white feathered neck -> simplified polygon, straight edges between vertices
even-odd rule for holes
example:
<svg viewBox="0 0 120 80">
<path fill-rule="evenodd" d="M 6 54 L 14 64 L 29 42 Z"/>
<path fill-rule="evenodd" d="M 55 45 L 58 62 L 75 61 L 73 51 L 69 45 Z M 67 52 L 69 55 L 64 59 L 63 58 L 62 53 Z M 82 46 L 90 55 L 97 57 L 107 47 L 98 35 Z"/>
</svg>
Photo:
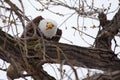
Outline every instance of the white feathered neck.
<svg viewBox="0 0 120 80">
<path fill-rule="evenodd" d="M 54 20 L 48 19 L 44 19 L 40 21 L 38 26 L 41 31 L 46 38 L 51 38 L 56 35 L 57 29 L 57 24 Z M 54 26 L 52 29 L 46 30 L 46 26 L 48 22 L 51 22 Z"/>
</svg>

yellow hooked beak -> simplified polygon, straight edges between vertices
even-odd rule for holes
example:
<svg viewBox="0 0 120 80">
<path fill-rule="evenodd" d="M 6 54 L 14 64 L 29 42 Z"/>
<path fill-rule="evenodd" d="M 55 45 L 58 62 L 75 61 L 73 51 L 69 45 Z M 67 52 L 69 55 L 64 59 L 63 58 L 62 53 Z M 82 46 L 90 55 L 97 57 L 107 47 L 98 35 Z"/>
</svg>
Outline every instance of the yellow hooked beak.
<svg viewBox="0 0 120 80">
<path fill-rule="evenodd" d="M 54 26 L 51 22 L 48 22 L 46 26 L 46 30 L 52 29 Z"/>
</svg>

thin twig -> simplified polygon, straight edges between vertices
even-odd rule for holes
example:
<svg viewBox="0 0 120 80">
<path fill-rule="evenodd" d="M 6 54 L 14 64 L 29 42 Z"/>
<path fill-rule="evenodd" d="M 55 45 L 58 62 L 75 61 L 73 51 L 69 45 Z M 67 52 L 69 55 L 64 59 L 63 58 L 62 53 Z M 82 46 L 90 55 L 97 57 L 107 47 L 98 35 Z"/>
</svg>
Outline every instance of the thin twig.
<svg viewBox="0 0 120 80">
<path fill-rule="evenodd" d="M 84 32 L 79 30 L 74 27 L 71 27 L 74 29 L 90 37 L 94 39 L 96 38 Z"/>
</svg>

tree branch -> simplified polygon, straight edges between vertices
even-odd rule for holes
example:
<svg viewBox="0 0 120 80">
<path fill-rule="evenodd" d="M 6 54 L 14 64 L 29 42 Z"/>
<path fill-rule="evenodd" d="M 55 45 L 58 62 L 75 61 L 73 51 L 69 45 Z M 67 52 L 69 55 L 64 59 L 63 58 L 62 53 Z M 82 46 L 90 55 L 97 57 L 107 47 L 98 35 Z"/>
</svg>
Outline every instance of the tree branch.
<svg viewBox="0 0 120 80">
<path fill-rule="evenodd" d="M 115 71 L 111 72 L 106 72 L 102 74 L 103 73 L 95 74 L 92 76 L 86 78 L 83 80 L 119 80 L 120 78 L 120 71 Z"/>
<path fill-rule="evenodd" d="M 111 51 L 105 49 L 89 48 L 81 47 L 73 45 L 71 45 L 60 43 L 51 42 L 47 42 L 45 43 L 46 53 L 46 60 L 47 60 L 52 63 L 62 63 L 60 62 L 65 61 L 65 64 L 73 64 L 71 65 L 80 67 L 81 66 L 86 68 L 90 68 L 106 70 L 119 70 L 120 68 L 120 61 L 115 54 Z M 24 43 L 22 40 L 16 39 L 12 37 L 6 33 L 2 31 L 0 31 L 0 58 L 8 62 L 12 61 L 10 60 L 11 56 L 16 61 L 22 64 L 24 63 L 24 58 L 23 60 L 22 55 L 24 51 L 24 47 L 23 43 Z M 42 44 L 37 40 L 35 41 L 28 42 L 28 54 L 32 54 L 33 57 L 27 56 L 25 57 L 31 61 L 32 58 L 33 62 L 36 62 L 36 57 L 37 59 L 39 64 L 43 58 L 42 49 L 42 45 L 40 46 L 38 46 L 38 44 Z M 19 44 L 18 42 L 19 40 Z"/>
<path fill-rule="evenodd" d="M 115 36 L 116 35 L 118 34 L 120 27 L 120 8 L 114 17 L 111 21 L 108 21 L 105 14 L 104 13 L 100 13 L 99 15 L 99 19 L 101 24 L 100 25 L 102 28 L 98 33 L 97 37 L 95 41 L 96 44 L 95 45 L 96 48 L 102 48 L 111 50 L 111 42 L 112 40 Z"/>
</svg>

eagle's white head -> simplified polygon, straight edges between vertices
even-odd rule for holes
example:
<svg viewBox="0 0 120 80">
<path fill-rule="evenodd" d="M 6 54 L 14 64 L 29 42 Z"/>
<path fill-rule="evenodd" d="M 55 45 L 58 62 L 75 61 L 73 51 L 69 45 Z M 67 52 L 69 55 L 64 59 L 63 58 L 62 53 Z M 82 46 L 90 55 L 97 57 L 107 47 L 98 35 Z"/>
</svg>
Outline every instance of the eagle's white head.
<svg viewBox="0 0 120 80">
<path fill-rule="evenodd" d="M 40 21 L 38 26 L 41 31 L 46 38 L 51 38 L 56 35 L 57 29 L 57 24 L 54 20 L 48 19 L 44 19 Z"/>
</svg>

